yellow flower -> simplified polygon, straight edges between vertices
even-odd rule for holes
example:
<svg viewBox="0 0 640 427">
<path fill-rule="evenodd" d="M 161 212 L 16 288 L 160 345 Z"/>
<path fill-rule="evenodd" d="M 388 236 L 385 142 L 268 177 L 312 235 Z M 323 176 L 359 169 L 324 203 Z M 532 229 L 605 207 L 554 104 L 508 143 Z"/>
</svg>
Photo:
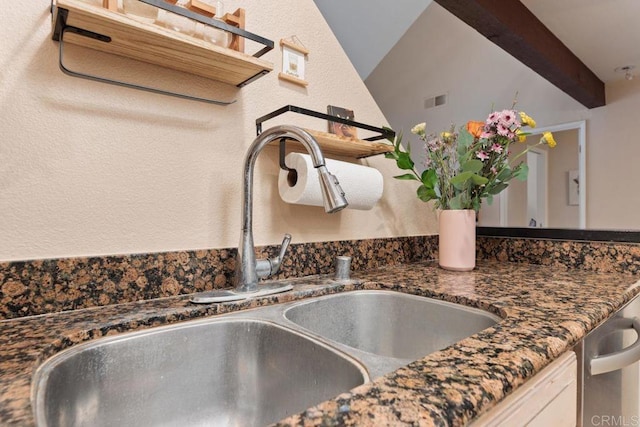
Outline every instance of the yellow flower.
<svg viewBox="0 0 640 427">
<path fill-rule="evenodd" d="M 449 132 L 443 132 L 440 134 L 441 138 L 446 140 L 451 138 L 452 136 L 453 135 Z"/>
<path fill-rule="evenodd" d="M 542 141 L 547 144 L 550 148 L 554 148 L 557 144 L 551 132 L 544 132 L 543 134 Z"/>
<path fill-rule="evenodd" d="M 518 141 L 522 143 L 526 142 L 527 133 L 524 133 L 522 130 L 518 129 L 516 131 L 517 138 L 518 136 Z"/>
<path fill-rule="evenodd" d="M 426 123 L 424 122 L 414 126 L 411 130 L 412 133 L 417 135 L 421 137 L 425 136 L 426 132 Z"/>
<path fill-rule="evenodd" d="M 532 128 L 536 128 L 536 123 L 534 119 L 533 119 L 525 113 L 523 112 L 519 112 L 520 117 L 521 121 L 522 124 L 528 126 Z"/>
</svg>

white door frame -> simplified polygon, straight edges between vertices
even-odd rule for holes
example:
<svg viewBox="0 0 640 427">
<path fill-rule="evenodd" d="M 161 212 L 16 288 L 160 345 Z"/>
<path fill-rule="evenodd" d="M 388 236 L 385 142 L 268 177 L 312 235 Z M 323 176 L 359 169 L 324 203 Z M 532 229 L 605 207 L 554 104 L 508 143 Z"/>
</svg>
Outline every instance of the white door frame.
<svg viewBox="0 0 640 427">
<path fill-rule="evenodd" d="M 580 185 L 579 200 L 579 229 L 585 229 L 586 227 L 586 172 L 586 120 L 577 121 L 533 129 L 531 133 L 534 135 L 541 134 L 545 132 L 557 132 L 569 130 L 578 130 L 579 169 L 579 181 Z M 500 194 L 500 227 L 508 227 L 508 188 Z"/>
<path fill-rule="evenodd" d="M 544 127 L 533 129 L 531 134 L 541 134 L 544 132 L 557 132 L 569 130 L 578 130 L 578 153 L 579 159 L 578 176 L 580 189 L 579 194 L 579 229 L 586 229 L 586 196 L 587 192 L 586 167 L 586 123 L 585 119 L 580 121 L 572 122 Z"/>
</svg>

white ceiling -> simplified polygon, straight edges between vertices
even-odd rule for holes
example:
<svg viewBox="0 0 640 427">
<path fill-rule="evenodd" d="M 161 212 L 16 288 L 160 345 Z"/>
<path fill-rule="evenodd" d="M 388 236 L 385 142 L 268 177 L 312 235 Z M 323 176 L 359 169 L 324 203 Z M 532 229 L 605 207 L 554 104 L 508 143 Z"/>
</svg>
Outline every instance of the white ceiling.
<svg viewBox="0 0 640 427">
<path fill-rule="evenodd" d="M 521 1 L 605 83 L 624 78 L 624 73 L 613 72 L 615 68 L 629 65 L 637 67 L 634 72 L 640 79 L 640 0 L 523 0 Z M 352 0 L 344 2 L 333 0 L 314 0 L 364 81 L 367 77 L 402 36 L 420 13 L 424 13 L 431 0 L 403 0 L 401 8 L 398 2 L 378 0 Z"/>
<path fill-rule="evenodd" d="M 615 73 L 614 68 L 630 65 L 636 66 L 636 72 L 640 71 L 640 0 L 522 0 L 523 4 L 528 8 L 577 56 L 605 83 L 624 78 L 624 73 Z"/>
</svg>

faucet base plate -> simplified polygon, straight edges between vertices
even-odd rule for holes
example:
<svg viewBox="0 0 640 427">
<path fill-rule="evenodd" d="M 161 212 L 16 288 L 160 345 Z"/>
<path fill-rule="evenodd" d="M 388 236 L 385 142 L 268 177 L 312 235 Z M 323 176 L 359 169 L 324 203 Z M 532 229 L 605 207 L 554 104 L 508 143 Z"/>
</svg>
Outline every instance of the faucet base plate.
<svg viewBox="0 0 640 427">
<path fill-rule="evenodd" d="M 216 290 L 203 292 L 195 294 L 190 298 L 190 302 L 198 304 L 202 304 L 217 303 L 244 300 L 248 299 L 261 297 L 288 291 L 294 288 L 291 284 L 285 284 L 271 283 L 269 284 L 259 285 L 257 290 L 254 292 L 238 292 L 234 290 Z"/>
</svg>

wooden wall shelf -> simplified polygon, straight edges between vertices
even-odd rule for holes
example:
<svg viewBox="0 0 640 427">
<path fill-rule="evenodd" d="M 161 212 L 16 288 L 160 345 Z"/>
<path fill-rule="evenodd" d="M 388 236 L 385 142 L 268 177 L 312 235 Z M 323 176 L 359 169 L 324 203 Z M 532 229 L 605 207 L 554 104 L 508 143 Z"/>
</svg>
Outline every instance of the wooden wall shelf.
<svg viewBox="0 0 640 427">
<path fill-rule="evenodd" d="M 329 133 L 308 129 L 304 129 L 308 132 L 315 138 L 321 147 L 325 155 L 330 156 L 337 156 L 353 158 L 362 158 L 393 151 L 394 149 L 392 145 L 386 143 L 366 141 L 358 139 L 344 137 Z M 294 140 L 287 140 L 287 146 L 292 151 L 306 153 L 306 149 L 298 142 Z M 274 141 L 271 145 L 278 145 L 278 141 Z"/>
<path fill-rule="evenodd" d="M 240 87 L 260 76 L 273 70 L 273 63 L 230 49 L 225 48 L 152 24 L 136 21 L 123 14 L 77 0 L 55 0 L 56 11 L 53 15 L 54 23 L 54 40 L 56 36 L 55 30 L 65 26 L 74 27 L 111 38 L 108 42 L 69 32 L 64 33 L 64 42 L 71 43 L 193 74 Z"/>
<path fill-rule="evenodd" d="M 395 132 L 387 128 L 378 128 L 373 126 L 326 114 L 291 105 L 287 105 L 266 115 L 256 119 L 256 130 L 259 135 L 262 131 L 262 124 L 266 121 L 285 113 L 290 112 L 296 113 L 331 121 L 345 124 L 374 132 L 378 134 L 372 137 L 364 139 L 349 138 L 330 133 L 315 130 L 305 129 L 308 132 L 315 138 L 321 147 L 325 155 L 329 155 L 356 158 L 362 158 L 385 153 L 394 151 L 392 143 L 376 142 L 378 140 L 395 137 Z M 289 150 L 299 152 L 307 152 L 301 144 L 294 140 L 287 139 Z M 279 146 L 279 141 L 273 141 L 271 145 Z"/>
</svg>

